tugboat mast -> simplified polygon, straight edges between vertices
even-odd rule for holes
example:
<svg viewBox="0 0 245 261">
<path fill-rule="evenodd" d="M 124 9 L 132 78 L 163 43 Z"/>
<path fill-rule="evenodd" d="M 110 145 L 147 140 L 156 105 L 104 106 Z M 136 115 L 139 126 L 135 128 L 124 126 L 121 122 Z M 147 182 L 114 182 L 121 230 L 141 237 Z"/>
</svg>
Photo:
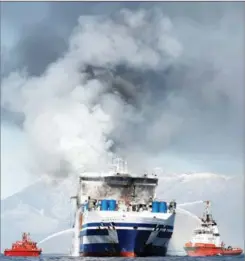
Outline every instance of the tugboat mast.
<svg viewBox="0 0 245 261">
<path fill-rule="evenodd" d="M 206 204 L 203 216 L 203 220 L 207 222 L 211 222 L 213 221 L 211 211 L 211 201 L 208 200 L 203 202 L 206 203 Z"/>
</svg>

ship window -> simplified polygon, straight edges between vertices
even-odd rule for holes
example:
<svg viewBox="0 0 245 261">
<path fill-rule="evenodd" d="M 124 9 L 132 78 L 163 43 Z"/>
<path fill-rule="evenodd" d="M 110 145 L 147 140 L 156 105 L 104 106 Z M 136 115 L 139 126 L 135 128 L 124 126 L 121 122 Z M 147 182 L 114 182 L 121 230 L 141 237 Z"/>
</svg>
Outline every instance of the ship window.
<svg viewBox="0 0 245 261">
<path fill-rule="evenodd" d="M 158 179 L 154 178 L 142 178 L 136 177 L 138 178 L 132 178 L 133 183 L 136 185 L 147 185 L 145 186 L 149 185 L 147 186 L 151 185 L 155 185 L 154 186 L 158 184 Z"/>
</svg>

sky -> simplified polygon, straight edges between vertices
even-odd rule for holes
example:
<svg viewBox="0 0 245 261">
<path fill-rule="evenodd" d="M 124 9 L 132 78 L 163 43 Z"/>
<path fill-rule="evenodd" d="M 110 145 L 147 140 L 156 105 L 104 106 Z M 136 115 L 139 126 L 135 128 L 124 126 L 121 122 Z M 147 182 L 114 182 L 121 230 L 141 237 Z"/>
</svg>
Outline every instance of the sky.
<svg viewBox="0 0 245 261">
<path fill-rule="evenodd" d="M 127 159 L 132 170 L 138 172 L 160 167 L 167 173 L 209 172 L 234 176 L 243 174 L 244 138 L 244 54 L 244 2 L 162 3 L 117 2 L 97 3 L 34 2 L 30 3 L 4 2 L 1 6 L 1 114 L 1 173 L 2 185 L 1 198 L 6 198 L 44 176 L 50 176 L 56 179 L 79 173 L 83 169 L 99 170 L 105 167 L 112 156 L 119 155 Z"/>
</svg>

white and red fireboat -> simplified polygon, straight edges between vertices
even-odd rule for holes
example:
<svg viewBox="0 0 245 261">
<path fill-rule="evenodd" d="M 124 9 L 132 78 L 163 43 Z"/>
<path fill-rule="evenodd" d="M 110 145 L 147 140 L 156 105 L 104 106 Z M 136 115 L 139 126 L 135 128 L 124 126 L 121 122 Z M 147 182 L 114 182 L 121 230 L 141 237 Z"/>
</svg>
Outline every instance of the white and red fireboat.
<svg viewBox="0 0 245 261">
<path fill-rule="evenodd" d="M 184 248 L 188 256 L 195 256 L 193 257 L 202 256 L 229 256 L 240 255 L 244 251 L 240 248 L 234 248 L 230 246 L 226 247 L 224 243 L 221 240 L 217 224 L 212 217 L 210 206 L 211 205 L 210 201 L 205 201 L 206 205 L 205 210 L 203 214 L 203 218 L 201 218 L 201 223 L 199 227 L 194 230 L 194 234 L 191 240 L 185 244 Z"/>
</svg>

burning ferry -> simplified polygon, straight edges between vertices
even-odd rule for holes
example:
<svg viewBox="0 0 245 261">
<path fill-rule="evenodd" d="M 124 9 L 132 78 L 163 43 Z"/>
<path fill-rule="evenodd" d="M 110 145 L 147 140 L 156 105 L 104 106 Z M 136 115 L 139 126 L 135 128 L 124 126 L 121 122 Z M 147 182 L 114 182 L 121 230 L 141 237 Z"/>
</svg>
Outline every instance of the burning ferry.
<svg viewBox="0 0 245 261">
<path fill-rule="evenodd" d="M 176 203 L 173 201 L 168 203 L 164 201 L 157 199 L 155 193 L 158 183 L 158 178 L 154 175 L 148 175 L 136 176 L 128 173 L 126 164 L 118 158 L 113 170 L 107 173 L 100 174 L 96 173 L 84 173 L 80 176 L 78 194 L 73 197 L 76 201 L 76 210 L 74 228 L 73 248 L 72 251 L 74 256 L 120 256 L 125 257 L 148 256 L 165 256 L 168 248 L 168 244 L 173 232 L 174 227 Z"/>
</svg>

